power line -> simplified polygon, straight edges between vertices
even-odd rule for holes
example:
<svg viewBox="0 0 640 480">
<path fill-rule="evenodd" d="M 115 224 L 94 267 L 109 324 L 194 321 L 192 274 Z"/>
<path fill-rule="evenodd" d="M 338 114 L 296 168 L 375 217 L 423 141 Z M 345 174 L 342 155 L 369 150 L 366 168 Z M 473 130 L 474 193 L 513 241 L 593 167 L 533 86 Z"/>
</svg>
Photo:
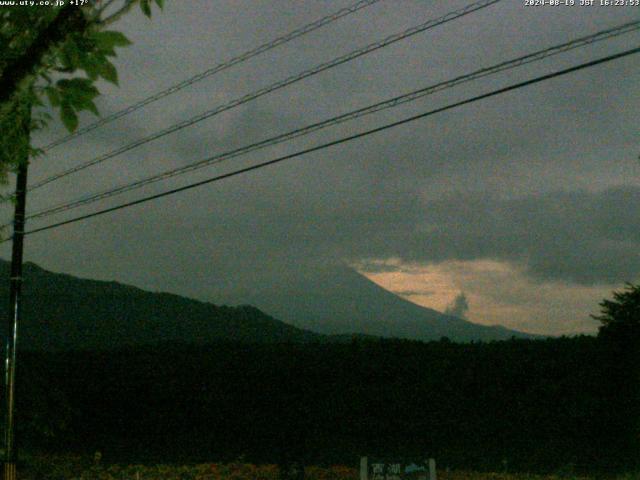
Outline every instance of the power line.
<svg viewBox="0 0 640 480">
<path fill-rule="evenodd" d="M 157 199 L 255 170 L 337 145 L 377 133 L 439 113 L 534 84 L 611 61 L 634 54 L 640 53 L 640 47 L 615 54 L 521 82 L 486 93 L 398 121 L 329 142 L 244 168 L 157 194 L 152 195 L 119 205 L 69 219 L 25 232 L 26 235 L 37 233 L 105 214 Z"/>
<path fill-rule="evenodd" d="M 28 187 L 32 191 L 54 181 L 100 163 L 145 144 L 190 126 L 218 114 L 246 103 L 267 94 L 285 87 L 379 49 L 427 30 L 454 20 L 499 2 L 500 0 L 480 0 L 440 17 L 410 28 L 399 33 L 391 35 L 380 41 L 375 42 L 329 61 L 318 65 L 310 69 L 233 100 L 217 107 L 141 139 L 135 141 L 91 160 L 44 179 Z"/>
<path fill-rule="evenodd" d="M 278 135 L 264 140 L 210 157 L 188 165 L 170 170 L 139 180 L 55 206 L 28 215 L 27 219 L 41 218 L 89 204 L 127 192 L 161 181 L 234 158 L 308 134 L 335 125 L 413 101 L 458 85 L 544 59 L 564 52 L 635 31 L 640 30 L 640 21 L 634 21 L 582 37 L 523 56 L 480 69 L 470 73 L 386 100 L 319 122 Z"/>
<path fill-rule="evenodd" d="M 346 16 L 379 2 L 380 0 L 360 0 L 350 6 L 346 7 L 290 32 L 273 40 L 241 54 L 178 83 L 166 89 L 156 93 L 119 111 L 98 120 L 91 124 L 77 130 L 48 144 L 41 148 L 44 152 L 48 151 L 75 138 L 131 113 L 145 106 L 179 91 L 193 84 L 268 51 L 314 31 Z"/>
</svg>

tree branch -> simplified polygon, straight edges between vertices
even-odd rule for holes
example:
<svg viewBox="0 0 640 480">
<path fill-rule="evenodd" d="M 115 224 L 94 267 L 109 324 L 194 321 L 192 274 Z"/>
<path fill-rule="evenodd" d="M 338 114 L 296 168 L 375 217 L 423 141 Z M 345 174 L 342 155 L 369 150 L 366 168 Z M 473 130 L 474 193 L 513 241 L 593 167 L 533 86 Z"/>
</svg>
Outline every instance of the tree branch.
<svg viewBox="0 0 640 480">
<path fill-rule="evenodd" d="M 0 78 L 0 105 L 10 101 L 22 82 L 36 71 L 37 67 L 41 65 L 44 55 L 61 42 L 71 33 L 84 31 L 88 24 L 82 8 L 69 4 L 61 9 L 57 16 L 37 37 L 22 55 L 6 66 Z"/>
<path fill-rule="evenodd" d="M 133 6 L 138 0 L 126 0 L 125 4 L 118 10 L 116 11 L 108 17 L 102 20 L 97 20 L 97 24 L 101 26 L 105 26 L 115 22 L 121 17 L 131 10 Z"/>
<path fill-rule="evenodd" d="M 98 17 L 100 15 L 110 7 L 116 0 L 106 0 L 98 10 L 97 13 Z"/>
</svg>

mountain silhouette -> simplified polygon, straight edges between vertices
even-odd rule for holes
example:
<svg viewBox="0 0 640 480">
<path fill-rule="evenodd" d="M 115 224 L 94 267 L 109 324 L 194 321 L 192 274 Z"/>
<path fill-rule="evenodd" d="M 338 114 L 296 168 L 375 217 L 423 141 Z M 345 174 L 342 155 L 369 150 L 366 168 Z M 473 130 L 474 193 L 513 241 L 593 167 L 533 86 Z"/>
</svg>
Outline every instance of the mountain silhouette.
<svg viewBox="0 0 640 480">
<path fill-rule="evenodd" d="M 274 270 L 268 273 L 269 282 L 259 278 L 251 288 L 245 288 L 223 298 L 231 304 L 241 301 L 251 304 L 291 325 L 329 335 L 344 334 L 363 334 L 376 336 L 414 339 L 426 341 L 438 340 L 445 336 L 454 341 L 485 341 L 518 338 L 532 338 L 536 336 L 498 326 L 486 326 L 477 324 L 412 303 L 382 288 L 350 267 L 340 264 L 289 266 L 279 272 Z"/>
<path fill-rule="evenodd" d="M 69 275 L 50 272 L 32 263 L 24 263 L 23 319 L 19 327 L 19 347 L 28 350 L 101 350 L 159 344 L 205 344 L 219 342 L 271 343 L 278 342 L 347 342 L 353 335 L 403 338 L 421 340 L 438 340 L 445 336 L 454 341 L 497 340 L 530 335 L 500 327 L 482 326 L 411 303 L 385 290 L 348 267 L 329 267 L 292 273 L 290 269 L 280 281 L 259 282 L 269 288 L 245 288 L 239 306 L 216 305 L 172 294 L 150 292 L 120 283 L 82 279 Z M 0 259 L 0 295 L 8 299 L 9 263 Z"/>
<path fill-rule="evenodd" d="M 18 331 L 20 349 L 33 350 L 99 350 L 155 344 L 169 345 L 173 343 L 202 344 L 222 341 L 260 343 L 267 342 L 303 342 L 317 340 L 322 336 L 283 323 L 250 306 L 219 306 L 167 293 L 154 293 L 114 282 L 87 280 L 47 271 L 32 263 L 24 263 L 23 318 Z M 8 300 L 9 263 L 0 259 L 0 295 Z"/>
</svg>

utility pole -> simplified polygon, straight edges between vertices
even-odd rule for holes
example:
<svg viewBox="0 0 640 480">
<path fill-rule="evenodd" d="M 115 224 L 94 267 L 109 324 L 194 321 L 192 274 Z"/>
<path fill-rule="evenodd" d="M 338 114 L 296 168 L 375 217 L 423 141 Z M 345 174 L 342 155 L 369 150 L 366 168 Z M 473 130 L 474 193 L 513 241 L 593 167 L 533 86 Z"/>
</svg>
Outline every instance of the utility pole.
<svg viewBox="0 0 640 480">
<path fill-rule="evenodd" d="M 16 480 L 16 453 L 14 437 L 15 411 L 15 386 L 16 354 L 18 327 L 21 318 L 23 245 L 25 221 L 26 198 L 29 149 L 29 133 L 31 117 L 31 109 L 30 104 L 25 110 L 22 126 L 25 139 L 20 153 L 21 157 L 18 164 L 15 197 L 15 201 L 10 282 L 10 302 L 5 329 L 5 407 L 4 444 L 5 450 L 4 471 L 3 480 Z"/>
</svg>

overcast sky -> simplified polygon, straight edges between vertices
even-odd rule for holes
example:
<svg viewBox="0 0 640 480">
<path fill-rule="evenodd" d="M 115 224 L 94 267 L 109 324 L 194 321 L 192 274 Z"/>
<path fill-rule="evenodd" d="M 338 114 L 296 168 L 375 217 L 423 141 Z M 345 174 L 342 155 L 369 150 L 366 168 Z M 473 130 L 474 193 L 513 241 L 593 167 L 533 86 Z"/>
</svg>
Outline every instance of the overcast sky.
<svg viewBox="0 0 640 480">
<path fill-rule="evenodd" d="M 126 210 L 30 236 L 26 243 L 26 258 L 50 270 L 182 294 L 208 301 L 242 303 L 241 293 L 259 284 L 263 287 L 292 265 L 312 272 L 316 265 L 346 262 L 376 282 L 414 302 L 443 311 L 462 291 L 468 299 L 470 321 L 547 334 L 595 332 L 597 325 L 588 315 L 598 311 L 598 302 L 628 281 L 640 281 L 640 136 L 640 54 L 465 106 L 343 145 Z M 29 212 L 163 171 L 486 66 L 639 18 L 640 7 L 525 6 L 523 0 L 507 0 L 342 65 L 30 193 Z M 101 84 L 100 111 L 106 115 L 275 37 L 352 3 L 346 0 L 267 0 L 168 1 L 162 14 L 155 10 L 151 22 L 136 10 L 117 25 L 134 43 L 117 57 L 120 88 Z M 35 181 L 322 62 L 470 3 L 456 0 L 386 0 L 204 81 L 55 149 L 31 165 L 30 178 Z M 537 75 L 640 45 L 640 34 L 633 33 L 430 96 L 409 104 L 112 199 L 102 207 L 181 185 L 393 121 Z M 57 117 L 48 130 L 37 135 L 35 143 L 43 144 L 65 133 Z M 31 223 L 35 227 L 99 208 L 95 205 Z"/>
</svg>

